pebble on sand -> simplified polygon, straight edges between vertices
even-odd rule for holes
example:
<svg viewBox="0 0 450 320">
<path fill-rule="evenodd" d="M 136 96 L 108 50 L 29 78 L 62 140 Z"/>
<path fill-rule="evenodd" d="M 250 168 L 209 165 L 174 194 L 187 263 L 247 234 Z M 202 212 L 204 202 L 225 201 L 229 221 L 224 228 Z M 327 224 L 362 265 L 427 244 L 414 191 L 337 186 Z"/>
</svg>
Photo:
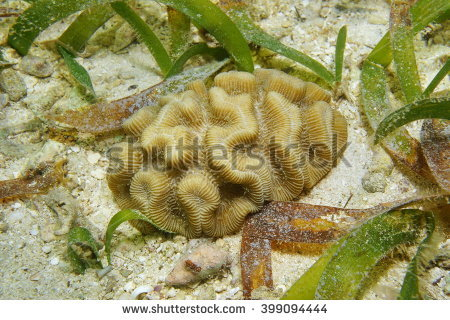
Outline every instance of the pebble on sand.
<svg viewBox="0 0 450 320">
<path fill-rule="evenodd" d="M 20 69 L 24 72 L 29 74 L 33 76 L 40 77 L 40 78 L 49 77 L 53 72 L 53 67 L 44 59 L 40 57 L 31 55 L 26 55 L 26 56 L 22 58 L 22 60 L 20 64 Z"/>
<path fill-rule="evenodd" d="M 91 176 L 99 180 L 103 180 L 105 177 L 105 173 L 103 169 L 99 168 L 95 169 L 91 171 Z"/>
<path fill-rule="evenodd" d="M 0 233 L 5 233 L 8 229 L 9 228 L 8 224 L 4 222 L 0 222 Z"/>
<path fill-rule="evenodd" d="M 7 105 L 9 101 L 9 98 L 7 94 L 3 93 L 1 94 L 0 95 L 0 109 L 1 109 Z"/>
<path fill-rule="evenodd" d="M 9 95 L 9 99 L 13 101 L 17 101 L 24 97 L 27 93 L 27 89 L 26 85 L 24 81 L 17 71 L 10 68 L 3 70 L 0 74 L 0 87 Z"/>
<path fill-rule="evenodd" d="M 52 251 L 52 247 L 48 245 L 44 245 L 42 248 L 42 251 L 47 254 L 48 254 Z"/>
</svg>

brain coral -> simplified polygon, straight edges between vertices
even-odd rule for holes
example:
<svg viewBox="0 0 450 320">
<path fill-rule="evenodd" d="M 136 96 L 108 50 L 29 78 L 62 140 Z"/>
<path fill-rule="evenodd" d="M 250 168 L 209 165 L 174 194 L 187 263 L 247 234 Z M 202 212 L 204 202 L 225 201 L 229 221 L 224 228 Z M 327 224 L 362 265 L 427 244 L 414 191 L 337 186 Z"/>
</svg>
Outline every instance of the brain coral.
<svg viewBox="0 0 450 320">
<path fill-rule="evenodd" d="M 259 69 L 252 73 L 232 71 L 219 74 L 215 77 L 213 86 L 209 90 L 201 80 L 190 84 L 187 91 L 162 98 L 158 107 L 150 106 L 141 109 L 123 124 L 126 132 L 138 139 L 116 145 L 110 152 L 112 165 L 107 176 L 108 184 L 120 207 L 137 209 L 148 217 L 159 229 L 184 235 L 191 238 L 203 235 L 217 237 L 233 233 L 239 229 L 247 215 L 260 209 L 266 200 L 293 200 L 305 189 L 312 187 L 328 172 L 346 143 L 347 135 L 346 122 L 342 115 L 329 105 L 330 95 L 316 84 L 303 81 L 277 70 Z M 142 231 L 148 230 L 149 224 L 135 221 L 133 225 Z"/>
</svg>

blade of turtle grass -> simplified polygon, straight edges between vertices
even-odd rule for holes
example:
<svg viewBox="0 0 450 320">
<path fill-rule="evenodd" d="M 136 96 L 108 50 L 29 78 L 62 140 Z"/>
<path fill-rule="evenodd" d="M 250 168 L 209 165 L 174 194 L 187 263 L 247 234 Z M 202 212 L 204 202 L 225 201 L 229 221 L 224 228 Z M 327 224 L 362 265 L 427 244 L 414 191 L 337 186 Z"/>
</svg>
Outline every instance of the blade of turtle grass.
<svg viewBox="0 0 450 320">
<path fill-rule="evenodd" d="M 139 40 L 145 44 L 153 56 L 156 62 L 160 68 L 163 74 L 165 74 L 169 71 L 172 66 L 172 62 L 168 53 L 159 39 L 147 24 L 146 22 L 142 20 L 136 12 L 130 7 L 126 3 L 118 1 L 111 3 L 111 7 L 124 19 L 127 21 L 136 32 Z"/>
<path fill-rule="evenodd" d="M 408 209 L 398 211 L 390 211 L 374 218 L 365 223 L 360 227 L 353 231 L 336 252 L 333 257 L 327 265 L 319 281 L 315 295 L 317 299 L 356 299 L 361 290 L 360 284 L 378 262 L 396 247 L 402 244 L 406 244 L 415 240 L 419 236 L 420 220 L 423 214 L 420 210 Z"/>
<path fill-rule="evenodd" d="M 397 76 L 399 80 L 402 91 L 408 103 L 411 103 L 421 96 L 422 92 L 419 75 L 417 67 L 413 41 L 414 32 L 412 30 L 410 12 L 410 3 L 403 1 L 394 0 L 391 4 L 390 20 L 391 48 Z"/>
<path fill-rule="evenodd" d="M 348 236 L 345 236 L 331 247 L 316 261 L 312 267 L 311 267 L 287 290 L 285 294 L 280 300 L 314 300 L 317 287 L 319 283 L 322 274 L 330 261 L 334 256 L 344 242 Z"/>
<path fill-rule="evenodd" d="M 390 113 L 391 108 L 387 94 L 387 77 L 383 66 L 377 64 L 366 59 L 363 64 L 361 75 L 362 89 L 361 87 L 362 95 L 362 106 L 372 128 L 376 128 L 381 120 Z"/>
<path fill-rule="evenodd" d="M 437 98 L 433 99 L 427 99 L 409 104 L 393 112 L 381 121 L 375 133 L 375 143 L 377 143 L 384 137 L 396 129 L 406 124 L 419 119 L 437 118 L 450 120 L 450 99 L 446 98 Z"/>
<path fill-rule="evenodd" d="M 181 12 L 169 6 L 168 5 L 167 10 L 168 20 L 170 32 L 171 48 L 170 52 L 172 57 L 179 56 L 182 52 L 186 50 L 190 42 L 190 18 Z"/>
<path fill-rule="evenodd" d="M 111 244 L 112 236 L 115 230 L 123 223 L 130 220 L 139 220 L 144 221 L 153 225 L 152 221 L 144 215 L 134 210 L 126 209 L 119 212 L 112 217 L 108 224 L 105 236 L 105 250 L 107 257 L 108 263 L 111 264 Z"/>
<path fill-rule="evenodd" d="M 26 55 L 33 42 L 40 32 L 44 30 L 52 24 L 76 12 L 95 6 L 111 2 L 114 0 L 68 0 L 64 1 L 46 0 L 40 0 L 35 2 L 19 16 L 16 22 L 10 30 L 8 41 L 9 45 L 18 51 L 22 55 Z"/>
<path fill-rule="evenodd" d="M 88 229 L 81 227 L 75 227 L 70 230 L 68 237 L 68 247 L 67 252 L 70 261 L 74 269 L 74 273 L 83 274 L 88 267 L 97 268 L 103 268 L 102 264 L 99 258 L 99 246 Z M 94 257 L 92 258 L 87 258 L 82 256 L 75 251 L 73 246 L 77 246 L 75 245 L 86 247 L 93 253 Z"/>
<path fill-rule="evenodd" d="M 447 59 L 447 60 L 444 65 L 435 76 L 424 91 L 422 95 L 423 98 L 428 98 L 445 76 L 449 74 L 450 70 L 450 59 Z"/>
<path fill-rule="evenodd" d="M 336 43 L 335 60 L 335 82 L 339 83 L 342 79 L 342 74 L 344 59 L 344 54 L 347 35 L 347 26 L 343 26 L 339 31 Z"/>
<path fill-rule="evenodd" d="M 108 5 L 104 5 L 89 8 L 81 13 L 59 38 L 58 43 L 70 51 L 76 53 L 81 52 L 84 48 L 86 43 L 99 27 L 100 27 L 113 16 L 114 12 Z"/>
<path fill-rule="evenodd" d="M 331 247 L 327 251 L 286 293 L 283 299 L 355 299 L 361 290 L 360 285 L 371 269 L 388 253 L 397 246 L 414 241 L 419 234 L 421 210 L 392 210 L 376 216 L 363 224 L 341 239 Z"/>
<path fill-rule="evenodd" d="M 193 0 L 189 1 L 175 0 L 161 0 L 160 2 L 170 6 L 190 17 L 195 22 L 203 27 L 216 38 L 229 53 L 230 55 L 235 61 L 239 69 L 249 72 L 252 72 L 254 68 L 251 52 L 245 39 L 241 32 L 232 20 L 218 7 L 208 0 Z"/>
<path fill-rule="evenodd" d="M 214 57 L 218 60 L 221 60 L 227 57 L 228 55 L 227 51 L 220 47 L 214 48 L 208 47 L 206 43 L 199 43 L 195 44 L 188 49 L 181 55 L 178 58 L 174 63 L 169 71 L 165 77 L 168 78 L 182 71 L 184 64 L 191 58 L 196 55 L 210 55 Z"/>
<path fill-rule="evenodd" d="M 417 33 L 430 23 L 434 21 L 446 20 L 450 18 L 450 2 L 447 0 L 419 0 L 412 6 L 410 11 L 412 22 L 412 29 L 413 33 Z M 367 59 L 386 67 L 392 62 L 392 55 L 390 33 L 388 32 L 376 46 L 369 55 Z"/>
<path fill-rule="evenodd" d="M 426 223 L 425 230 L 426 228 L 426 235 L 425 239 L 421 242 L 417 250 L 416 254 L 408 265 L 406 274 L 404 278 L 400 293 L 398 299 L 403 300 L 416 300 L 422 298 L 420 291 L 419 280 L 418 276 L 419 270 L 419 265 L 420 261 L 424 255 L 424 253 L 429 247 L 433 237 L 435 229 L 435 220 L 432 212 L 424 212 Z"/>
<path fill-rule="evenodd" d="M 228 10 L 227 12 L 242 32 L 246 40 L 253 43 L 271 50 L 295 61 L 303 65 L 311 70 L 328 83 L 328 84 L 333 85 L 335 79 L 334 75 L 319 62 L 316 60 L 301 52 L 282 44 L 280 41 L 268 34 L 256 25 L 253 22 L 245 11 L 245 10 L 239 2 L 235 6 L 231 7 L 233 4 L 226 6 Z M 234 1 L 229 1 L 226 3 L 233 2 Z"/>
<path fill-rule="evenodd" d="M 75 60 L 75 56 L 70 52 L 66 49 L 60 45 L 57 45 L 57 49 L 63 58 L 65 63 L 67 66 L 70 72 L 75 79 L 81 86 L 88 98 L 91 100 L 95 99 L 95 92 L 89 74 L 86 69 Z"/>
</svg>

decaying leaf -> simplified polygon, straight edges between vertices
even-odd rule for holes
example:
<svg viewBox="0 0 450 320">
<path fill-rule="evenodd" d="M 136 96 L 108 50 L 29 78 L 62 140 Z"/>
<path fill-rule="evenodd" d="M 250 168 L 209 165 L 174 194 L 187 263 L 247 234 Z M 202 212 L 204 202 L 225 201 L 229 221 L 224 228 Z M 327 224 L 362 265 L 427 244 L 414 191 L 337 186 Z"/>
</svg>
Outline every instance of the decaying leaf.
<svg viewBox="0 0 450 320">
<path fill-rule="evenodd" d="M 151 105 L 155 105 L 159 98 L 170 93 L 176 93 L 182 91 L 188 83 L 198 79 L 206 79 L 213 75 L 228 63 L 228 59 L 217 62 L 213 62 L 201 67 L 190 69 L 166 80 L 135 95 L 130 96 L 110 102 L 103 102 L 79 108 L 75 110 L 69 110 L 59 115 L 49 114 L 47 118 L 56 122 L 51 126 L 56 130 L 65 130 L 96 134 L 104 134 L 120 130 L 123 121 L 139 109 L 145 106 Z"/>
<path fill-rule="evenodd" d="M 430 169 L 436 181 L 445 191 L 450 192 L 450 120 L 429 119 L 424 121 L 421 133 L 421 142 L 424 155 Z"/>
<path fill-rule="evenodd" d="M 421 145 L 417 140 L 409 135 L 405 128 L 400 128 L 394 136 L 385 139 L 382 144 L 387 153 L 400 165 L 408 169 L 422 179 L 432 179 L 430 171 L 426 163 Z"/>
<path fill-rule="evenodd" d="M 245 223 L 243 234 L 241 241 L 241 250 L 240 254 L 241 268 L 242 283 L 244 298 L 249 299 L 253 290 L 262 286 L 265 286 L 272 289 L 273 285 L 271 259 L 271 241 L 267 239 L 256 238 L 247 236 L 245 231 L 252 228 Z"/>
<path fill-rule="evenodd" d="M 63 166 L 66 160 L 61 160 L 54 163 L 52 162 L 43 162 L 37 167 L 26 172 L 23 177 L 15 179 L 0 181 L 0 200 L 16 198 L 37 194 L 45 194 L 49 189 L 62 182 L 64 177 L 64 170 Z"/>
<path fill-rule="evenodd" d="M 273 288 L 271 261 L 271 250 L 272 246 L 280 247 L 280 243 L 310 243 L 319 244 L 328 242 L 337 238 L 349 226 L 345 222 L 338 224 L 325 218 L 326 216 L 337 215 L 344 215 L 353 222 L 354 217 L 363 218 L 373 210 L 342 209 L 326 206 L 322 206 L 291 202 L 283 202 L 275 201 L 268 204 L 259 212 L 248 217 L 244 225 L 241 246 L 241 268 L 244 297 L 249 299 L 253 290 L 261 286 Z"/>
</svg>

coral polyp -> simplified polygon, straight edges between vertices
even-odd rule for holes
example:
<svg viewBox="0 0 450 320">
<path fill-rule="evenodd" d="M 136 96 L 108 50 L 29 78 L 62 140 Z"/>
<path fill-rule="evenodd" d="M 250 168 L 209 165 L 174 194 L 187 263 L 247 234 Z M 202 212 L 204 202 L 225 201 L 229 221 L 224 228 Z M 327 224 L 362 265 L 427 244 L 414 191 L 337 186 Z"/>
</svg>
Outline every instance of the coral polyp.
<svg viewBox="0 0 450 320">
<path fill-rule="evenodd" d="M 159 105 L 142 108 L 124 123 L 124 128 L 129 135 L 136 138 L 131 142 L 124 142 L 114 146 L 111 151 L 111 167 L 107 176 L 108 183 L 120 208 L 134 208 L 147 216 L 157 228 L 169 232 L 178 233 L 190 238 L 205 236 L 218 237 L 237 232 L 248 214 L 259 210 L 265 202 L 274 200 L 287 201 L 297 198 L 304 189 L 309 189 L 329 172 L 347 142 L 346 121 L 340 113 L 331 106 L 329 93 L 313 83 L 306 82 L 276 70 L 259 69 L 252 73 L 233 71 L 221 73 L 215 77 L 213 86 L 208 89 L 202 81 L 191 82 L 186 91 L 162 98 Z M 137 228 L 143 231 L 149 226 L 134 222 Z"/>
</svg>

